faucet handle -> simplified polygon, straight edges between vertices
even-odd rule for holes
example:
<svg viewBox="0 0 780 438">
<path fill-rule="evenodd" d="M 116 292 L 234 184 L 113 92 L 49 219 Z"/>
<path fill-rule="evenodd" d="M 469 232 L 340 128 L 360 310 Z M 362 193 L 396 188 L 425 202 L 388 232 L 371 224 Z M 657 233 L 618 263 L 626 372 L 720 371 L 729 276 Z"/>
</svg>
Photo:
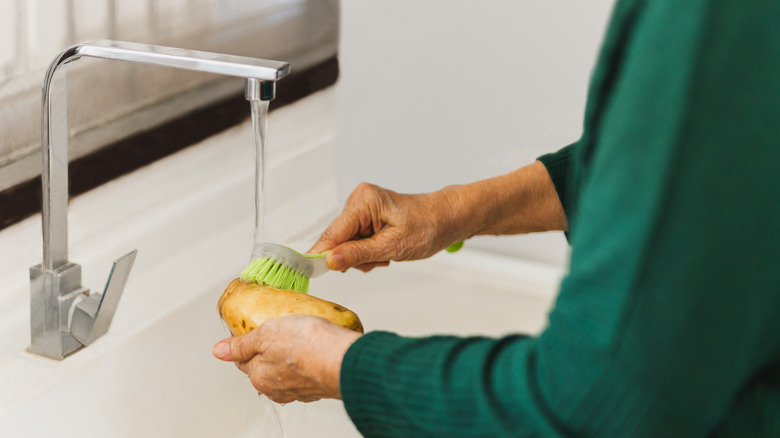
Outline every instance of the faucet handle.
<svg viewBox="0 0 780 438">
<path fill-rule="evenodd" d="M 112 320 L 132 267 L 138 250 L 133 250 L 114 261 L 103 294 L 93 294 L 75 304 L 71 318 L 70 329 L 72 336 L 84 345 L 88 345 L 107 332 Z"/>
</svg>

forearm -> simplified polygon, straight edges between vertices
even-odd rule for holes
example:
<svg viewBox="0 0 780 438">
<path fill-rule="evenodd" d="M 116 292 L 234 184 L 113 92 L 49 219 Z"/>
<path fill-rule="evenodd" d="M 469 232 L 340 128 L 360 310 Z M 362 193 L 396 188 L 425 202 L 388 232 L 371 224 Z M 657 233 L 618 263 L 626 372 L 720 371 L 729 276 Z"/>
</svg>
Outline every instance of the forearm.
<svg viewBox="0 0 780 438">
<path fill-rule="evenodd" d="M 461 229 L 464 235 L 460 238 L 467 238 L 476 235 L 508 235 L 557 230 L 568 231 L 567 221 L 564 211 L 554 185 L 544 165 L 538 161 L 510 173 L 464 185 L 445 188 L 442 193 L 446 195 L 451 208 L 452 226 Z"/>
</svg>

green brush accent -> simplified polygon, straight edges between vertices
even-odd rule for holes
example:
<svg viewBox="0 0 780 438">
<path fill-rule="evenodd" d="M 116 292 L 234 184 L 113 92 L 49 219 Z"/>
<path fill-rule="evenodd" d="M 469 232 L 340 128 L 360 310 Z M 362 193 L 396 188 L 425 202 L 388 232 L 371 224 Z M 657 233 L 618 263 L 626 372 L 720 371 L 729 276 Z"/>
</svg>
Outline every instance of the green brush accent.
<svg viewBox="0 0 780 438">
<path fill-rule="evenodd" d="M 271 257 L 259 257 L 252 261 L 249 265 L 241 274 L 241 279 L 246 282 L 253 282 L 263 285 L 268 285 L 276 288 L 283 289 L 292 290 L 304 293 L 308 292 L 310 277 L 305 274 L 311 275 L 314 271 L 306 266 L 304 266 L 309 264 L 304 259 L 318 259 L 323 258 L 327 255 L 328 251 L 316 254 L 302 254 L 289 248 L 285 248 L 293 257 L 281 257 L 276 253 L 276 257 L 286 261 L 287 262 L 279 261 Z M 300 261 L 295 258 L 296 255 L 301 257 Z"/>
<path fill-rule="evenodd" d="M 464 241 L 457 241 L 446 248 L 447 253 L 452 253 L 456 252 L 462 248 L 464 244 Z"/>
<path fill-rule="evenodd" d="M 304 293 L 308 293 L 309 283 L 309 278 L 270 258 L 261 257 L 252 261 L 249 265 L 241 274 L 241 279 L 246 282 L 254 282 L 263 285 L 268 285 L 280 289 L 292 290 Z"/>
</svg>

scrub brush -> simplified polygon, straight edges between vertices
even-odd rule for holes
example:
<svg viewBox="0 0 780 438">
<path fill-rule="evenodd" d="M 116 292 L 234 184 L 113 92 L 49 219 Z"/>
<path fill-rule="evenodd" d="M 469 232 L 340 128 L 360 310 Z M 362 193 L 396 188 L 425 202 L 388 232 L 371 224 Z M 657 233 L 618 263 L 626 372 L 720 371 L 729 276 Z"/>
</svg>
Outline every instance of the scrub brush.
<svg viewBox="0 0 780 438">
<path fill-rule="evenodd" d="M 263 285 L 269 285 L 273 287 L 307 293 L 310 279 L 321 275 L 329 270 L 325 257 L 328 251 L 316 254 L 302 254 L 288 247 L 268 242 L 264 242 L 256 247 L 253 253 L 253 260 L 241 274 L 241 279 L 246 282 L 253 282 Z"/>
<path fill-rule="evenodd" d="M 241 279 L 245 282 L 253 282 L 263 285 L 268 285 L 280 289 L 284 289 L 307 293 L 310 279 L 321 275 L 329 270 L 325 257 L 329 251 L 315 254 L 302 254 L 286 246 L 268 242 L 264 242 L 256 247 L 253 252 L 253 260 L 241 274 Z M 463 245 L 464 241 L 458 241 L 449 246 L 446 251 L 452 253 L 458 251 Z"/>
</svg>

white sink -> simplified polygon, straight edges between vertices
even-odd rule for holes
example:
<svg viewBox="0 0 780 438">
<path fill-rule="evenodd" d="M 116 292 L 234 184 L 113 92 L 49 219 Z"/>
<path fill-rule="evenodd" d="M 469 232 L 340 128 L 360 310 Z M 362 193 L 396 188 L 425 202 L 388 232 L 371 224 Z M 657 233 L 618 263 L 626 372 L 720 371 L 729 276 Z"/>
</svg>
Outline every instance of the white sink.
<svg viewBox="0 0 780 438">
<path fill-rule="evenodd" d="M 52 436 L 175 437 L 257 436 L 272 418 L 263 414 L 263 405 L 244 375 L 233 366 L 216 360 L 210 354 L 211 346 L 226 333 L 216 314 L 215 301 L 225 281 L 204 284 L 201 291 L 144 327 L 113 330 L 93 345 L 60 363 L 19 352 L 15 363 L 25 369 L 3 370 L 4 375 L 21 374 L 28 378 L 45 380 L 45 385 L 36 385 L 37 393 L 23 394 L 0 415 L 0 437 L 35 437 Z M 430 261 L 395 266 L 370 273 L 329 274 L 313 282 L 312 293 L 346 305 L 360 314 L 367 330 L 392 330 L 411 335 L 432 333 L 497 334 L 515 331 L 534 332 L 541 328 L 554 291 L 555 282 L 530 294 L 520 283 L 515 291 L 493 285 L 479 287 L 480 275 L 489 275 L 491 271 L 472 266 L 472 272 L 463 272 L 465 262 L 482 259 L 482 263 L 490 263 L 492 257 L 465 252 L 461 254 L 440 256 Z M 304 414 L 302 404 L 294 403 L 280 408 L 283 426 L 291 437 L 350 437 L 359 435 L 349 421 L 339 401 L 324 401 L 307 405 Z M 461 263 L 452 263 L 453 258 L 462 258 Z"/>
</svg>

